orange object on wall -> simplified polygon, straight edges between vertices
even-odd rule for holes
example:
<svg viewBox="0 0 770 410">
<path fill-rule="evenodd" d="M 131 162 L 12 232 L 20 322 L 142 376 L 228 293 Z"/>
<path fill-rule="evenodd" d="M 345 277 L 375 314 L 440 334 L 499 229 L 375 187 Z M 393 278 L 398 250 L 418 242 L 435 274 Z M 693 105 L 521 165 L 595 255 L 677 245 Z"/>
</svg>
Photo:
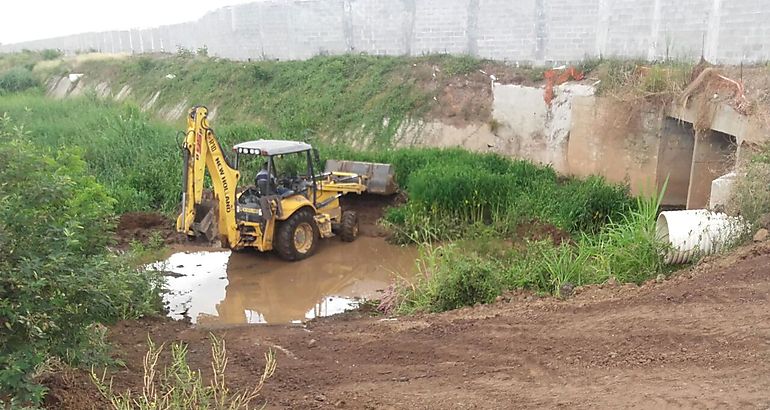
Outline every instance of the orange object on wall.
<svg viewBox="0 0 770 410">
<path fill-rule="evenodd" d="M 572 66 L 562 70 L 556 69 L 549 69 L 543 74 L 546 81 L 544 96 L 545 103 L 550 107 L 555 96 L 554 89 L 555 85 L 559 85 L 571 80 L 579 81 L 584 79 L 584 73 L 578 70 Z"/>
</svg>

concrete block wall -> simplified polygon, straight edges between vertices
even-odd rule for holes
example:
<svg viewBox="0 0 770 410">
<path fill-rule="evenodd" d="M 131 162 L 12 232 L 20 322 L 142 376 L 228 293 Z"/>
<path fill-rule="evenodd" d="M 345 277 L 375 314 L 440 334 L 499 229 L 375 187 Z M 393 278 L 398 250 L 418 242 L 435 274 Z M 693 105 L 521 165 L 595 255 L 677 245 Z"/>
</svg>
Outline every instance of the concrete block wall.
<svg viewBox="0 0 770 410">
<path fill-rule="evenodd" d="M 353 52 L 362 52 L 374 55 L 401 55 L 410 53 L 412 22 L 414 15 L 415 0 L 391 0 L 387 1 L 375 0 L 353 0 L 345 2 L 350 11 L 350 22 Z"/>
<path fill-rule="evenodd" d="M 760 61 L 767 60 L 770 53 L 770 27 L 767 23 L 770 19 L 770 4 L 765 0 L 713 0 L 720 3 L 719 20 L 718 52 L 722 58 L 734 61 Z"/>
<path fill-rule="evenodd" d="M 417 55 L 422 54 L 450 53 L 459 54 L 466 54 L 470 53 L 469 44 L 469 25 L 474 23 L 468 21 L 475 13 L 470 13 L 470 6 L 471 0 L 424 0 L 415 3 L 414 25 L 415 29 L 412 34 L 411 54 Z"/>
<path fill-rule="evenodd" d="M 476 55 L 485 58 L 498 60 L 521 61 L 529 61 L 534 60 L 534 52 L 536 44 L 535 15 L 535 0 L 527 0 L 515 2 L 507 0 L 479 0 L 475 37 L 477 45 Z"/>
<path fill-rule="evenodd" d="M 576 61 L 595 53 L 598 30 L 597 25 L 600 15 L 600 9 L 601 5 L 599 1 L 589 2 L 577 2 L 569 0 L 551 0 L 543 1 L 544 25 L 544 54 L 540 56 L 542 60 L 562 61 L 567 60 Z"/>
<path fill-rule="evenodd" d="M 420 55 L 428 53 L 469 54 L 486 58 L 544 65 L 577 61 L 586 57 L 609 56 L 652 59 L 673 58 L 698 59 L 702 54 L 711 62 L 736 64 L 770 60 L 770 10 L 766 0 L 474 0 L 262 0 L 210 12 L 195 22 L 144 29 L 88 33 L 0 46 L 0 53 L 28 49 L 58 48 L 70 52 L 93 50 L 108 52 L 136 53 L 158 51 L 174 52 L 179 47 L 194 49 L 207 45 L 210 54 L 235 59 L 305 59 L 319 54 L 364 53 L 379 55 Z"/>
<path fill-rule="evenodd" d="M 608 56 L 623 56 L 633 58 L 647 58 L 652 44 L 652 33 L 656 2 L 662 1 L 660 0 L 641 1 L 637 0 L 613 0 L 604 5 L 609 9 L 601 11 L 609 15 L 606 41 L 601 48 L 601 54 Z"/>
<path fill-rule="evenodd" d="M 702 53 L 706 53 L 706 36 L 717 35 L 718 27 L 715 23 L 712 28 L 710 17 L 713 11 L 713 0 L 691 0 L 687 2 L 678 2 L 662 1 L 661 6 L 661 22 L 658 26 L 658 31 L 655 36 L 656 40 L 653 57 L 657 59 L 673 58 L 678 59 L 699 59 Z"/>
</svg>

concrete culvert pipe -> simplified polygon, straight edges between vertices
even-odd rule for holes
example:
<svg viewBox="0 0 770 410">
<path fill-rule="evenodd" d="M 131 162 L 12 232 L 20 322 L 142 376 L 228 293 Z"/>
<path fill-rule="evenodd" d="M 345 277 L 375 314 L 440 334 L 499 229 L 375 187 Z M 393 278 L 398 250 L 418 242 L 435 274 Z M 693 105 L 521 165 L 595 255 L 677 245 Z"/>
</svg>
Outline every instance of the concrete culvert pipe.
<svg viewBox="0 0 770 410">
<path fill-rule="evenodd" d="M 662 212 L 657 219 L 656 232 L 659 239 L 670 245 L 670 247 L 665 256 L 665 264 L 682 264 L 694 261 L 698 257 L 714 254 L 724 249 L 737 241 L 746 228 L 746 225 L 741 218 L 731 217 L 723 213 L 717 213 L 706 210 L 689 210 L 685 211 L 676 211 Z"/>
</svg>

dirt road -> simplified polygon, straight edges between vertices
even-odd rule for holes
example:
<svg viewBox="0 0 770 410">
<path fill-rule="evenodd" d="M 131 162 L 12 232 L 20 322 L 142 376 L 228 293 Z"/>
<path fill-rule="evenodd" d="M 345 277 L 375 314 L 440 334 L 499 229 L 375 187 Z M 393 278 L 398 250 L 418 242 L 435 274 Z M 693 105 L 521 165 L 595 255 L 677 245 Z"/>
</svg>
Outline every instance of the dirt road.
<svg viewBox="0 0 770 410">
<path fill-rule="evenodd" d="M 396 319 L 333 317 L 310 323 L 307 327 L 253 326 L 215 331 L 226 339 L 230 354 L 229 379 L 233 386 L 247 387 L 260 375 L 265 348 L 277 351 L 278 371 L 265 387 L 264 395 L 269 408 L 411 408 L 439 409 L 472 408 L 488 409 L 545 407 L 610 408 L 629 407 L 770 408 L 770 243 L 744 248 L 731 256 L 712 260 L 662 283 L 585 289 L 569 300 L 535 299 L 522 294 L 496 304 L 439 314 Z M 115 387 L 139 386 L 147 331 L 157 342 L 180 340 L 189 343 L 191 364 L 208 370 L 208 331 L 160 320 L 122 323 L 113 329 L 112 339 L 118 344 L 128 368 L 115 373 Z M 51 407 L 92 408 L 88 402 L 99 397 L 82 377 L 69 380 L 52 380 Z"/>
</svg>

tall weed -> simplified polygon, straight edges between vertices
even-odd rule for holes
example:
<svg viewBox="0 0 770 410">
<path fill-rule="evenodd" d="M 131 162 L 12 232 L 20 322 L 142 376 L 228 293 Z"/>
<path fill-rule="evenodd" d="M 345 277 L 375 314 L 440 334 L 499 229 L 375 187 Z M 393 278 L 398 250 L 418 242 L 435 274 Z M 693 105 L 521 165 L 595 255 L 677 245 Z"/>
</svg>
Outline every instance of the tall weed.
<svg viewBox="0 0 770 410">
<path fill-rule="evenodd" d="M 187 346 L 175 342 L 171 348 L 171 364 L 162 371 L 158 367 L 164 345 L 158 347 L 149 338 L 149 349 L 143 361 L 144 373 L 144 384 L 141 392 L 116 393 L 113 388 L 112 380 L 107 381 L 106 371 L 99 376 L 92 368 L 91 379 L 101 393 L 115 410 L 170 410 L 247 409 L 255 408 L 255 402 L 259 397 L 264 384 L 275 372 L 277 363 L 272 349 L 265 354 L 265 365 L 259 378 L 252 389 L 240 392 L 231 391 L 226 381 L 225 371 L 228 361 L 225 341 L 212 334 L 211 363 L 213 373 L 210 383 L 204 384 L 200 370 L 191 369 L 187 360 Z"/>
</svg>

